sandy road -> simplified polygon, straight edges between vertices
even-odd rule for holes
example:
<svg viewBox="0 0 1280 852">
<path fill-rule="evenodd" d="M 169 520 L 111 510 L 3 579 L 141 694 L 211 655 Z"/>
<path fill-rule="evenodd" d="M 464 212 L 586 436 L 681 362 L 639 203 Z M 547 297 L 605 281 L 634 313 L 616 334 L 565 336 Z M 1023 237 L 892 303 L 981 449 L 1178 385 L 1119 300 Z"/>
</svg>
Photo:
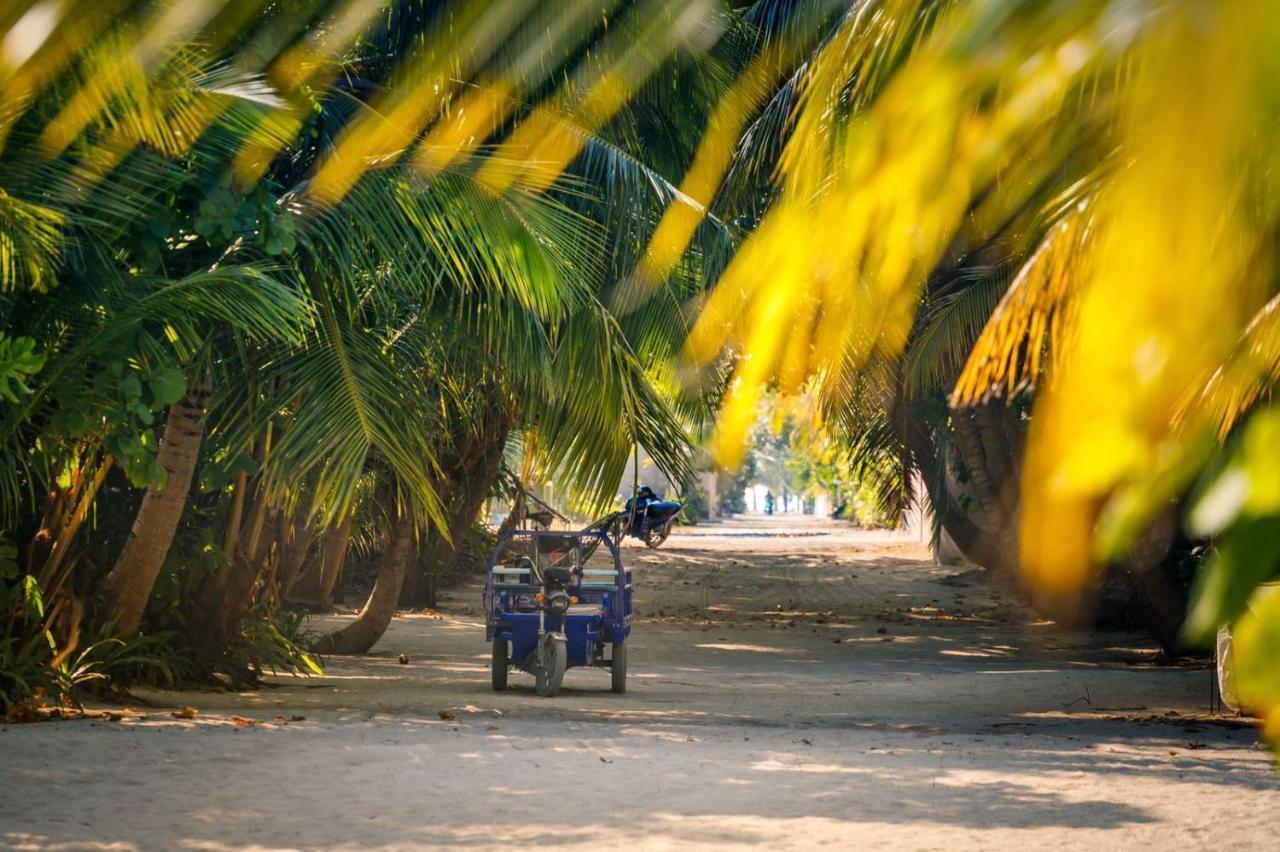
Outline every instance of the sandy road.
<svg viewBox="0 0 1280 852">
<path fill-rule="evenodd" d="M 774 848 L 889 846 L 901 849 L 1036 848 L 1274 849 L 1280 829 L 1280 786 L 1271 761 L 1248 726 L 1208 716 L 1208 671 L 1153 665 L 1154 651 L 1138 636 L 1069 634 L 1034 618 L 976 573 L 930 564 L 918 543 L 824 524 L 761 519 L 696 528 L 673 536 L 662 550 L 625 549 L 640 586 L 628 695 L 613 696 L 604 671 L 572 670 L 559 698 L 538 699 L 527 676 L 516 674 L 506 694 L 490 692 L 476 587 L 457 589 L 438 615 L 398 618 L 373 656 L 331 660 L 325 679 L 282 679 L 270 688 L 244 694 L 154 693 L 121 720 L 0 727 L 0 847 L 158 849 L 510 847 L 539 844 L 599 848 L 764 845 Z M 201 709 L 192 720 L 173 718 L 168 710 L 185 704 Z"/>
</svg>

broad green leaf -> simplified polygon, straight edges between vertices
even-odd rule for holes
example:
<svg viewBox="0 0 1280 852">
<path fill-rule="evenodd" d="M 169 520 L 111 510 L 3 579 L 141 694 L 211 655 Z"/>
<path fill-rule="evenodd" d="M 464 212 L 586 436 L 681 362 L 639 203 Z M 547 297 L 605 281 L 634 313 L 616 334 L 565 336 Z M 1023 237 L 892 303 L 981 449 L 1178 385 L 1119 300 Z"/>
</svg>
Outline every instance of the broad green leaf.
<svg viewBox="0 0 1280 852">
<path fill-rule="evenodd" d="M 1247 611 L 1236 624 L 1234 632 L 1233 660 L 1236 689 L 1243 706 L 1264 717 L 1266 731 L 1275 744 L 1280 746 L 1280 587 L 1268 585 L 1259 588 L 1251 599 Z"/>
<path fill-rule="evenodd" d="M 1216 551 L 1196 578 L 1191 607 L 1182 633 L 1190 642 L 1206 644 L 1222 624 L 1230 622 L 1243 611 L 1246 603 L 1258 584 L 1272 577 L 1280 563 L 1280 517 L 1246 520 L 1235 525 L 1218 540 Z"/>
<path fill-rule="evenodd" d="M 142 389 L 142 385 L 140 380 L 135 374 L 131 373 L 122 378 L 119 383 L 119 391 L 121 396 L 126 402 L 131 404 L 136 402 L 141 397 Z"/>
<path fill-rule="evenodd" d="M 166 366 L 157 370 L 150 376 L 149 383 L 156 406 L 161 407 L 171 405 L 182 399 L 186 392 L 188 382 L 182 372 L 171 366 Z"/>
<path fill-rule="evenodd" d="M 1203 536 L 1219 534 L 1236 520 L 1249 498 L 1250 480 L 1248 473 L 1237 466 L 1233 465 L 1222 472 L 1208 487 L 1193 507 L 1188 517 L 1188 527 L 1194 535 Z"/>
<path fill-rule="evenodd" d="M 1241 463 L 1249 476 L 1250 486 L 1244 510 L 1255 515 L 1280 514 L 1280 433 L 1280 409 L 1270 408 L 1254 414 L 1247 425 L 1241 449 Z"/>
<path fill-rule="evenodd" d="M 28 617 L 33 620 L 42 619 L 45 611 L 43 593 L 37 578 L 31 575 L 26 575 L 23 580 L 24 598 L 24 604 Z"/>
<path fill-rule="evenodd" d="M 260 464 L 249 454 L 245 452 L 240 452 L 236 457 L 228 469 L 231 474 L 242 473 L 248 476 L 256 476 L 260 469 Z"/>
<path fill-rule="evenodd" d="M 31 393 L 30 389 L 24 381 L 39 372 L 45 364 L 46 354 L 34 352 L 35 343 L 32 339 L 23 337 L 11 338 L 0 334 L 0 397 L 14 403 L 19 402 L 19 394 L 26 395 Z"/>
</svg>

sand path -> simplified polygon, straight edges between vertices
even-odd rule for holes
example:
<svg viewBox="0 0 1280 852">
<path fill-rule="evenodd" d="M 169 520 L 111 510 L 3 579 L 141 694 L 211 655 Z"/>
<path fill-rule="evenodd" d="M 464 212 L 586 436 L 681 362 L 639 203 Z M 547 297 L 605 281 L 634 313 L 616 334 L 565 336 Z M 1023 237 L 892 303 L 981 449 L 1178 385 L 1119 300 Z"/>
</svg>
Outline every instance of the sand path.
<svg viewBox="0 0 1280 852">
<path fill-rule="evenodd" d="M 819 522 L 756 519 L 683 530 L 661 550 L 625 549 L 640 586 L 628 695 L 611 695 L 604 671 L 571 670 L 559 698 L 537 699 L 529 677 L 515 673 L 508 693 L 490 692 L 477 586 L 455 589 L 438 615 L 399 617 L 371 657 L 332 659 L 324 679 L 281 679 L 253 694 L 153 693 L 121 719 L 0 727 L 0 848 L 223 849 L 515 848 L 540 844 L 599 849 L 725 847 L 760 844 L 775 848 L 890 846 L 897 849 L 1042 848 L 1274 849 L 1280 824 L 1280 782 L 1251 727 L 1208 716 L 1208 670 L 1154 665 L 1154 652 L 1140 635 L 1066 633 L 1033 617 L 978 573 L 931 564 L 919 543 Z M 169 714 L 182 704 L 200 708 L 190 721 Z"/>
</svg>

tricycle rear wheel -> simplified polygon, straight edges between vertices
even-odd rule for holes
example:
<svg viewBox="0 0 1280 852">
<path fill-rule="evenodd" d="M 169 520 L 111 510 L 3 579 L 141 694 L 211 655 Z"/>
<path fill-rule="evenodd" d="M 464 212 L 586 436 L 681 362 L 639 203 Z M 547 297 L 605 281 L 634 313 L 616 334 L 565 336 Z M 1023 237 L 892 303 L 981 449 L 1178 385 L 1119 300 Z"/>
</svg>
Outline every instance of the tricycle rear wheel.
<svg viewBox="0 0 1280 852">
<path fill-rule="evenodd" d="M 612 692 L 616 694 L 623 694 L 626 690 L 627 654 L 625 642 L 613 642 L 612 647 L 611 676 L 612 680 Z"/>
<path fill-rule="evenodd" d="M 509 662 L 508 645 L 506 638 L 495 636 L 492 645 L 491 676 L 492 687 L 494 691 L 504 691 L 507 687 Z"/>
</svg>

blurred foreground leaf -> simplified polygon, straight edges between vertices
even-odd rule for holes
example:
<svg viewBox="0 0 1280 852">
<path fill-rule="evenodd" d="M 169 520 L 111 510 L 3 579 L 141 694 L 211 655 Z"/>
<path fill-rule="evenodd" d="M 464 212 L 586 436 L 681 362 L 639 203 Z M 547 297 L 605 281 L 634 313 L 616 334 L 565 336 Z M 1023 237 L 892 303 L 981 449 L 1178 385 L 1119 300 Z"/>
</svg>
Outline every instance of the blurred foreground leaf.
<svg viewBox="0 0 1280 852">
<path fill-rule="evenodd" d="M 1259 588 L 1250 602 L 1248 610 L 1235 627 L 1234 661 L 1237 692 L 1243 706 L 1260 715 L 1264 721 L 1264 732 L 1274 745 L 1280 746 L 1280 587 L 1272 585 Z"/>
</svg>

